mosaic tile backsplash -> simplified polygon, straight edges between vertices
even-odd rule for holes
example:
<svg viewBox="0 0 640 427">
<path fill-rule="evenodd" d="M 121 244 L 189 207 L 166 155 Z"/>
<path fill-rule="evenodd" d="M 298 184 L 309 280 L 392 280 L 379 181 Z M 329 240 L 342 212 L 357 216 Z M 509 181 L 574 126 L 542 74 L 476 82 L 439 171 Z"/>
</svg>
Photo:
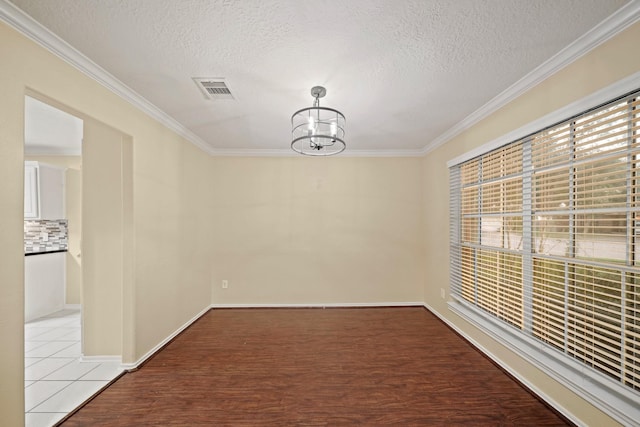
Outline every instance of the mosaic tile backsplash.
<svg viewBox="0 0 640 427">
<path fill-rule="evenodd" d="M 24 249 L 25 253 L 59 250 L 68 250 L 68 222 L 65 218 L 61 220 L 24 220 Z"/>
</svg>

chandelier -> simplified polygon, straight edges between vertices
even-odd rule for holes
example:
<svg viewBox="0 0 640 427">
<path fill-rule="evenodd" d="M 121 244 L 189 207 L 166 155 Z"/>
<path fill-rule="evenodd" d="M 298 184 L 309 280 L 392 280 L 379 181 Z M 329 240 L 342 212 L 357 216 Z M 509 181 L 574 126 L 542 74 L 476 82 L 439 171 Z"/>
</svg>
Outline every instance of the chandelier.
<svg viewBox="0 0 640 427">
<path fill-rule="evenodd" d="M 311 89 L 311 94 L 315 99 L 313 106 L 299 110 L 293 114 L 291 119 L 292 125 L 292 137 L 291 148 L 300 154 L 312 156 L 328 156 L 337 154 L 345 150 L 346 146 L 344 139 L 346 119 L 344 115 L 340 112 L 332 108 L 320 107 L 318 100 L 326 95 L 326 89 L 321 86 L 316 86 Z"/>
</svg>

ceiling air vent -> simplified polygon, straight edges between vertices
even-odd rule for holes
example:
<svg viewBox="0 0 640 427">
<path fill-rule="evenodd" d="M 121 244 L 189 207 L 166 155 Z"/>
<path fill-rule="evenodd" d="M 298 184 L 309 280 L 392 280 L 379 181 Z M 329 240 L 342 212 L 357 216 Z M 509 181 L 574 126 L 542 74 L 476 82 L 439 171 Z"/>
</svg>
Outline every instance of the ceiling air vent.
<svg viewBox="0 0 640 427">
<path fill-rule="evenodd" d="M 219 99 L 234 99 L 234 98 L 225 82 L 220 78 L 193 78 L 194 81 L 201 90 L 206 99 L 218 100 Z"/>
</svg>

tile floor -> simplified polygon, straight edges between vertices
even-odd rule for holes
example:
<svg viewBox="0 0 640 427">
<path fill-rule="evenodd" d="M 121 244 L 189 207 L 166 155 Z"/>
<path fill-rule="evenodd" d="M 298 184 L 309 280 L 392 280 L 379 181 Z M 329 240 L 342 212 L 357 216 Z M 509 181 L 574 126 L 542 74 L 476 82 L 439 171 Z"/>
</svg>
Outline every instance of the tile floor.
<svg viewBox="0 0 640 427">
<path fill-rule="evenodd" d="M 122 370 L 118 362 L 81 362 L 81 333 L 80 310 L 65 310 L 25 323 L 25 422 L 27 427 L 48 427 L 53 425 L 120 374 Z"/>
</svg>

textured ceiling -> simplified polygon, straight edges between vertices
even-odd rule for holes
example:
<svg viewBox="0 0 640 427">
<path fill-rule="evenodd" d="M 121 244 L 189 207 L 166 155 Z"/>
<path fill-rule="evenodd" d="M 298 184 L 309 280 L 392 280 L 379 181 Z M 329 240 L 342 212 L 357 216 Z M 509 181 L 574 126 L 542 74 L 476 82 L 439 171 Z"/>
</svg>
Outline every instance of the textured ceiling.
<svg viewBox="0 0 640 427">
<path fill-rule="evenodd" d="M 288 149 L 290 142 L 290 116 L 295 110 L 311 105 L 310 87 L 324 84 L 328 92 L 321 105 L 339 109 L 347 116 L 347 150 L 414 150 L 421 149 L 616 11 L 627 0 L 268 0 L 46 0 L 13 0 L 14 4 L 204 140 L 214 149 Z M 224 77 L 236 100 L 206 100 L 191 77 Z"/>
</svg>

